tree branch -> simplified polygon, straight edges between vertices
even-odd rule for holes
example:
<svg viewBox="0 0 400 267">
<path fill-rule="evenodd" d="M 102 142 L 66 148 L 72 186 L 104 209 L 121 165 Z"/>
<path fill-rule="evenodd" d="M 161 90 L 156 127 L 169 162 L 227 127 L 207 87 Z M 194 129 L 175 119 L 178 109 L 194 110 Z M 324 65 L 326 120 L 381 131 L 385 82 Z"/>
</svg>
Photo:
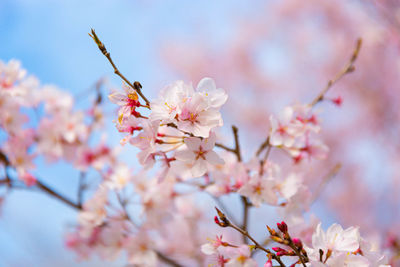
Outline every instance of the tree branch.
<svg viewBox="0 0 400 267">
<path fill-rule="evenodd" d="M 325 95 L 331 87 L 343 77 L 347 74 L 351 73 L 355 70 L 354 63 L 356 60 L 359 54 L 361 47 L 362 43 L 362 39 L 360 38 L 356 41 L 356 46 L 349 61 L 336 75 L 333 79 L 329 80 L 326 86 L 314 99 L 309 105 L 314 106 L 318 103 L 324 100 Z"/>
<path fill-rule="evenodd" d="M 98 46 L 99 49 L 108 60 L 112 66 L 114 70 L 114 73 L 120 77 L 126 83 L 133 89 L 137 92 L 146 103 L 146 107 L 150 109 L 150 103 L 148 99 L 144 96 L 141 90 L 142 89 L 142 85 L 137 81 L 136 81 L 132 84 L 119 70 L 116 66 L 111 57 L 105 46 L 100 40 L 96 34 L 94 29 L 91 29 L 91 35 L 89 32 L 89 35 L 95 42 Z"/>
<path fill-rule="evenodd" d="M 81 204 L 77 204 L 72 201 L 66 197 L 64 196 L 63 196 L 46 185 L 42 182 L 38 180 L 36 182 L 36 187 L 38 188 L 49 195 L 61 201 L 69 206 L 74 208 L 78 210 L 82 210 L 82 206 Z"/>
</svg>

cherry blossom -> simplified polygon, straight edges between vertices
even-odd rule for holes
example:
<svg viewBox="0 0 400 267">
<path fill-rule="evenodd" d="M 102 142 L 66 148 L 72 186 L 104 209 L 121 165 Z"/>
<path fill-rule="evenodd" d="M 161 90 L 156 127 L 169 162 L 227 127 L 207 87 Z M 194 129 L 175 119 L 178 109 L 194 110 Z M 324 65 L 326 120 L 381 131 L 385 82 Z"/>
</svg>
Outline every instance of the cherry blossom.
<svg viewBox="0 0 400 267">
<path fill-rule="evenodd" d="M 193 177 L 198 177 L 203 175 L 207 172 L 208 168 L 208 164 L 223 164 L 223 161 L 213 149 L 214 147 L 216 138 L 214 134 L 211 134 L 209 138 L 202 139 L 195 137 L 191 137 L 185 138 L 184 142 L 187 148 L 186 150 L 177 151 L 175 155 L 176 159 L 181 161 L 186 162 L 191 164 L 191 173 Z"/>
</svg>

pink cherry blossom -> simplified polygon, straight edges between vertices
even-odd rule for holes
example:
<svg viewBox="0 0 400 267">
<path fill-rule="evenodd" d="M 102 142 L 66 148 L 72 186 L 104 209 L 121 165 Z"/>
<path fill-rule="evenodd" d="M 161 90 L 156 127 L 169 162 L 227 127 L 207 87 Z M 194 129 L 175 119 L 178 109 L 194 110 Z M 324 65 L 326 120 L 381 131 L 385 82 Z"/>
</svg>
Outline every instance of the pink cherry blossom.
<svg viewBox="0 0 400 267">
<path fill-rule="evenodd" d="M 195 137 L 189 137 L 184 140 L 187 149 L 179 151 L 177 151 L 175 155 L 176 159 L 185 162 L 192 164 L 191 173 L 193 177 L 198 177 L 203 175 L 209 170 L 208 165 L 211 164 L 215 165 L 224 163 L 223 161 L 213 149 L 215 144 L 215 140 L 216 138 L 214 134 L 211 134 L 209 138 L 202 139 Z"/>
</svg>

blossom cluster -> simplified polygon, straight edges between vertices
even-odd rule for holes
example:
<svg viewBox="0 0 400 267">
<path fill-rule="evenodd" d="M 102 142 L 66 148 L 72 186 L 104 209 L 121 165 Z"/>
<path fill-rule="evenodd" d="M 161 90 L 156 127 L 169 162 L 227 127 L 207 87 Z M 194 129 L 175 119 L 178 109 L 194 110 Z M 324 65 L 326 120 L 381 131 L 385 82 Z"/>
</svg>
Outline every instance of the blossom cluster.
<svg viewBox="0 0 400 267">
<path fill-rule="evenodd" d="M 227 94 L 221 89 L 217 88 L 213 80 L 209 78 L 203 78 L 195 90 L 191 84 L 186 84 L 182 81 L 177 81 L 163 89 L 160 93 L 159 98 L 152 102 L 148 108 L 152 110 L 149 117 L 142 116 L 136 109 L 141 106 L 136 92 L 133 88 L 125 86 L 125 91 L 112 93 L 109 97 L 112 102 L 120 106 L 116 123 L 117 130 L 128 133 L 121 143 L 128 142 L 142 150 L 138 154 L 139 162 L 146 168 L 152 167 L 158 158 L 165 164 L 165 169 L 161 175 L 163 179 L 169 172 L 182 174 L 183 179 L 188 178 L 199 177 L 205 174 L 211 165 L 223 164 L 223 160 L 213 151 L 216 139 L 215 132 L 216 128 L 224 125 L 219 109 L 227 101 Z M 137 130 L 138 134 L 134 135 Z"/>
<path fill-rule="evenodd" d="M 94 146 L 90 140 L 103 125 L 103 114 L 101 110 L 101 97 L 97 97 L 88 112 L 75 111 L 73 97 L 51 86 L 42 86 L 33 76 L 28 76 L 17 61 L 6 63 L 0 62 L 0 111 L 4 114 L 0 119 L 0 125 L 5 137 L 0 146 L 2 162 L 6 176 L 2 183 L 12 188 L 13 182 L 21 180 L 29 187 L 45 188 L 35 173 L 35 159 L 42 156 L 50 162 L 66 160 L 83 174 L 94 170 L 99 179 L 90 195 L 81 196 L 89 183 L 81 185 L 78 191 L 79 198 L 76 203 L 58 195 L 58 198 L 78 209 L 77 223 L 66 232 L 66 246 L 76 252 L 82 260 L 95 254 L 107 260 L 114 260 L 125 254 L 130 265 L 151 267 L 163 264 L 178 266 L 259 266 L 253 256 L 258 249 L 264 253 L 263 266 L 270 267 L 273 261 L 281 266 L 286 266 L 286 255 L 293 266 L 386 266 L 386 258 L 361 237 L 357 226 L 344 230 L 337 223 L 324 232 L 317 218 L 306 220 L 306 214 L 315 199 L 315 193 L 305 182 L 308 163 L 326 158 L 329 149 L 320 138 L 321 125 L 314 108 L 315 103 L 288 106 L 277 116 L 271 114 L 269 131 L 264 133 L 266 137 L 252 157 L 240 144 L 238 127 L 232 126 L 234 146 L 230 147 L 219 132 L 223 124 L 221 109 L 228 99 L 227 93 L 210 78 L 202 78 L 196 87 L 183 81 L 175 81 L 161 90 L 156 100 L 148 101 L 142 96 L 140 83 L 123 83 L 121 91 L 112 91 L 108 99 L 119 107 L 113 121 L 118 132 L 122 134 L 120 145 L 131 145 L 138 149 L 137 158 L 141 168 L 132 170 L 132 158 L 117 157 L 117 150 L 106 145 L 104 138 Z M 280 233 L 268 227 L 270 241 L 280 244 L 271 250 L 258 243 L 248 232 L 249 208 L 270 206 L 286 221 L 277 225 Z M 207 206 L 201 204 L 211 197 L 217 206 L 224 209 L 221 199 L 226 196 L 237 196 L 243 204 L 244 212 L 240 226 L 219 210 L 215 221 L 219 228 L 213 224 Z M 272 158 L 271 152 L 282 152 L 289 161 Z M 104 54 L 104 46 L 93 33 L 94 39 Z M 12 168 L 18 173 L 16 179 L 7 173 Z M 216 234 L 216 238 L 204 244 L 206 237 Z"/>
<path fill-rule="evenodd" d="M 314 136 L 319 133 L 320 129 L 317 116 L 313 113 L 311 105 L 297 105 L 292 107 L 285 107 L 278 117 L 271 115 L 270 118 L 271 129 L 270 138 L 270 143 L 272 146 L 279 147 L 287 151 L 293 158 L 295 162 L 299 162 L 305 158 L 311 158 L 324 159 L 328 151 L 328 147 L 320 140 Z"/>
<path fill-rule="evenodd" d="M 7 63 L 0 61 L 0 93 L 1 97 L 0 108 L 2 115 L 0 119 L 2 134 L 5 138 L 1 145 L 1 151 L 6 157 L 3 163 L 15 169 L 19 179 L 23 180 L 27 185 L 32 185 L 35 179 L 35 160 L 39 157 L 43 157 L 49 162 L 65 160 L 71 163 L 75 168 L 84 171 L 91 167 L 99 170 L 115 158 L 115 154 L 103 141 L 93 147 L 89 145 L 89 140 L 95 130 L 99 129 L 103 123 L 103 116 L 98 102 L 95 101 L 87 111 L 74 111 L 74 97 L 52 85 L 41 85 L 34 76 L 28 76 L 26 70 L 22 69 L 19 61 L 11 60 Z"/>
</svg>

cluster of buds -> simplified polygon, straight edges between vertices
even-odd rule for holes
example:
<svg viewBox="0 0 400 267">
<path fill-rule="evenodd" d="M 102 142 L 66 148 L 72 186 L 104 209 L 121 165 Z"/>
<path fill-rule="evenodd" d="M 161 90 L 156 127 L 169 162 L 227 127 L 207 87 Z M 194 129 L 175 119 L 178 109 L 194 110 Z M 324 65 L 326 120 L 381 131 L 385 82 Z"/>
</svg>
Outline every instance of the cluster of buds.
<svg viewBox="0 0 400 267">
<path fill-rule="evenodd" d="M 283 248 L 278 246 L 271 248 L 276 252 L 276 256 L 296 256 L 300 259 L 290 266 L 294 266 L 297 264 L 303 264 L 305 267 L 305 263 L 309 261 L 307 253 L 303 247 L 303 244 L 301 240 L 297 238 L 292 238 L 289 233 L 287 224 L 283 220 L 281 223 L 277 223 L 277 227 L 279 230 L 279 232 L 271 228 L 267 224 L 267 228 L 270 234 L 270 239 L 277 243 L 286 246 Z"/>
</svg>

